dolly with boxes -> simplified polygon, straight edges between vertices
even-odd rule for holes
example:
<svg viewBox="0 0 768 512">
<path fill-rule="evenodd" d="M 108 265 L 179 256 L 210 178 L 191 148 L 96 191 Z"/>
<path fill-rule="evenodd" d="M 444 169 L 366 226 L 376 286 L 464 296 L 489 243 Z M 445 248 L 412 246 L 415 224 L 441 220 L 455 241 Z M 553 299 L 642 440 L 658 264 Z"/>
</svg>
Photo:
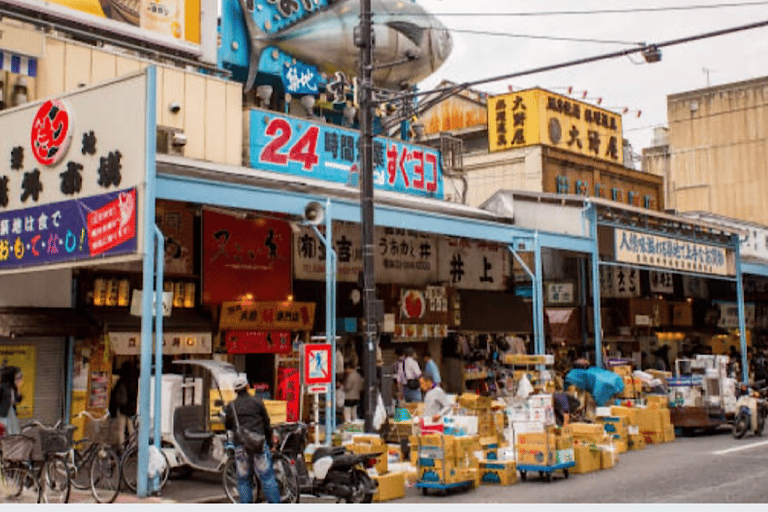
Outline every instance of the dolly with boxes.
<svg viewBox="0 0 768 512">
<path fill-rule="evenodd" d="M 470 489 L 479 484 L 480 478 L 478 461 L 472 454 L 480 447 L 478 436 L 467 436 L 459 437 L 441 434 L 427 434 L 416 436 L 416 456 L 419 479 L 415 485 L 426 495 L 429 490 L 437 490 L 443 492 L 453 489 Z"/>
</svg>

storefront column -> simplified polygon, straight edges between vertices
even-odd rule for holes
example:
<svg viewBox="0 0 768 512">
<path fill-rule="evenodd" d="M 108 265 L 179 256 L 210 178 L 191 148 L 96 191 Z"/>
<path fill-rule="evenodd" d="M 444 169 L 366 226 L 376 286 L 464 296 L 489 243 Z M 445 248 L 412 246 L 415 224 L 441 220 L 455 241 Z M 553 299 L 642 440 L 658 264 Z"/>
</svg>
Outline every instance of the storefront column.
<svg viewBox="0 0 768 512">
<path fill-rule="evenodd" d="M 539 332 L 539 324 L 535 317 L 537 311 L 538 311 L 536 294 L 535 289 L 535 278 L 534 274 L 517 252 L 516 246 L 525 249 L 526 251 L 530 251 L 530 241 L 526 239 L 516 239 L 514 243 L 508 246 L 508 248 L 518 263 L 531 278 L 532 286 L 532 321 L 534 332 L 534 351 L 536 351 L 536 343 L 540 336 Z"/>
<path fill-rule="evenodd" d="M 163 295 L 164 273 L 164 237 L 158 226 L 153 224 L 156 243 L 156 267 L 155 290 L 156 303 L 155 310 L 155 350 L 154 373 L 155 378 L 154 395 L 154 445 L 159 451 L 161 448 L 161 429 L 162 407 L 162 378 L 163 370 L 162 366 L 163 346 Z M 156 489 L 159 484 L 158 476 L 153 484 Z"/>
<path fill-rule="evenodd" d="M 736 284 L 738 315 L 740 343 L 741 349 L 742 382 L 749 382 L 749 372 L 747 356 L 746 337 L 746 332 L 744 304 L 743 276 L 741 267 L 740 246 L 738 235 L 733 235 L 733 241 L 736 272 Z"/>
<path fill-rule="evenodd" d="M 590 204 L 590 209 L 588 213 L 590 220 L 590 236 L 593 242 L 592 257 L 592 283 L 593 305 L 593 317 L 595 348 L 595 367 L 602 367 L 602 339 L 601 307 L 600 284 L 599 277 L 600 273 L 599 266 L 599 250 L 597 220 L 597 209 L 594 204 Z"/>
<path fill-rule="evenodd" d="M 541 242 L 538 231 L 534 236 L 534 256 L 535 272 L 533 286 L 533 319 L 537 328 L 535 334 L 535 354 L 540 355 L 545 354 L 545 338 L 543 317 L 544 313 L 543 302 L 543 278 L 542 280 L 543 267 L 541 257 Z"/>
<path fill-rule="evenodd" d="M 140 497 L 146 497 L 148 493 L 149 429 L 149 418 L 150 414 L 149 401 L 152 354 L 152 304 L 154 269 L 153 249 L 154 245 L 154 232 L 147 227 L 151 222 L 154 226 L 155 213 L 156 169 L 156 66 L 150 66 L 146 69 L 147 83 L 146 99 L 145 170 L 146 182 L 144 192 L 144 206 L 143 219 L 139 225 L 143 227 L 143 275 L 140 368 L 138 412 L 139 416 L 138 443 L 137 484 L 136 494 Z"/>
</svg>

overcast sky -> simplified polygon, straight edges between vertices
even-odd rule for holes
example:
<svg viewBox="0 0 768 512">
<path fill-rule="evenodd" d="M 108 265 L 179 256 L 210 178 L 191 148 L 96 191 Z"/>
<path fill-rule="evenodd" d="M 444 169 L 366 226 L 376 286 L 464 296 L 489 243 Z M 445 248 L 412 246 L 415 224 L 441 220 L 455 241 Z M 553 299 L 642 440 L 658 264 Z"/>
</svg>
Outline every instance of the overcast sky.
<svg viewBox="0 0 768 512">
<path fill-rule="evenodd" d="M 602 105 L 620 112 L 624 106 L 632 110 L 623 117 L 624 136 L 629 139 L 636 153 L 650 145 L 653 127 L 666 125 L 666 95 L 706 87 L 707 75 L 703 69 L 709 69 L 709 83 L 714 86 L 768 75 L 768 28 L 759 28 L 662 49 L 662 62 L 647 65 L 639 54 L 590 64 L 483 85 L 476 88 L 493 94 L 507 91 L 509 85 L 517 89 L 539 86 L 565 94 L 567 85 L 574 88 L 573 98 L 581 99 L 583 91 L 587 91 L 587 101 L 596 102 L 598 97 L 603 97 Z M 651 8 L 738 3 L 738 0 L 660 0 L 650 2 L 639 0 L 614 1 L 602 0 L 539 0 L 532 2 L 505 0 L 418 0 L 426 9 L 434 13 L 496 13 L 492 16 L 439 16 L 444 25 L 451 29 L 483 31 L 525 35 L 654 43 L 752 23 L 768 19 L 768 2 L 748 7 L 721 7 L 716 9 L 633 13 L 542 16 L 501 16 L 497 13 L 526 12 L 587 11 L 614 9 Z M 454 50 L 446 63 L 431 77 L 421 84 L 422 88 L 432 88 L 443 79 L 461 82 L 516 72 L 627 48 L 631 45 L 591 43 L 482 35 L 454 32 Z"/>
</svg>

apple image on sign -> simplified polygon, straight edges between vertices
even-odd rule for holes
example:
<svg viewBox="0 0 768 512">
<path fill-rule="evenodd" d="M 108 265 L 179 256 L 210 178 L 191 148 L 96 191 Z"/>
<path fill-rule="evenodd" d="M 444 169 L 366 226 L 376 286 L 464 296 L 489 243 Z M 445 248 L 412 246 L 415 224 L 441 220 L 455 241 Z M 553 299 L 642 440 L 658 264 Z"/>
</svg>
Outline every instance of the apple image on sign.
<svg viewBox="0 0 768 512">
<path fill-rule="evenodd" d="M 403 303 L 403 308 L 405 313 L 408 318 L 420 318 L 424 315 L 426 307 L 425 300 L 422 294 L 416 291 L 410 290 L 406 294 Z"/>
</svg>

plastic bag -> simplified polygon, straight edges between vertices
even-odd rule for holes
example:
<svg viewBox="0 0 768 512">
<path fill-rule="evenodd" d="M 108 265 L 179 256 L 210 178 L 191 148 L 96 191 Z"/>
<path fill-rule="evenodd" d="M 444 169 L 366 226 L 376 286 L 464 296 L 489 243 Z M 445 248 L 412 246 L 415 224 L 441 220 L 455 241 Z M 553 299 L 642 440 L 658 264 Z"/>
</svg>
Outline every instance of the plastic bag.
<svg viewBox="0 0 768 512">
<path fill-rule="evenodd" d="M 148 477 L 153 478 L 160 475 L 164 472 L 166 464 L 166 460 L 163 456 L 159 448 L 154 445 L 149 445 L 149 452 Z"/>
<path fill-rule="evenodd" d="M 533 387 L 527 377 L 527 375 L 523 375 L 523 377 L 519 380 L 517 394 L 516 396 L 519 398 L 525 399 L 533 392 Z"/>
<path fill-rule="evenodd" d="M 386 420 L 387 416 L 382 397 L 379 392 L 377 395 L 377 403 L 374 414 L 373 421 L 373 426 L 375 430 L 379 430 L 382 426 Z"/>
</svg>

